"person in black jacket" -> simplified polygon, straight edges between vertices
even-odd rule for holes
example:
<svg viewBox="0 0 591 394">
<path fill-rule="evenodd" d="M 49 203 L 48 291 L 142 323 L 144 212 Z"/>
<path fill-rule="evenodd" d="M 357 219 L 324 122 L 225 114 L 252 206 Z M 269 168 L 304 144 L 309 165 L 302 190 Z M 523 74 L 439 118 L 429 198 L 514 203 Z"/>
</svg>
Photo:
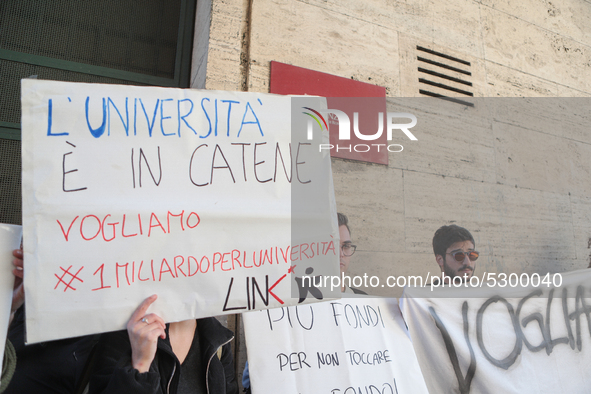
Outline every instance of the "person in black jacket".
<svg viewBox="0 0 591 394">
<path fill-rule="evenodd" d="M 235 377 L 230 343 L 234 336 L 232 332 L 223 326 L 214 318 L 209 318 L 165 324 L 161 317 L 153 313 L 146 314 L 148 307 L 158 298 L 154 295 L 144 300 L 128 321 L 127 330 L 103 334 L 98 344 L 94 373 L 90 381 L 90 393 L 128 394 L 135 393 L 187 393 L 232 394 L 238 393 L 238 387 Z"/>
<path fill-rule="evenodd" d="M 22 249 L 13 250 L 13 260 L 15 280 L 9 329 L 7 334 L 7 338 L 13 346 L 16 363 L 13 375 L 10 380 L 2 381 L 3 394 L 38 393 L 58 393 L 69 394 L 81 392 L 84 387 L 84 374 L 87 361 L 91 353 L 95 342 L 93 336 L 86 336 L 26 345 L 25 340 L 25 315 L 23 277 L 24 270 L 23 253 Z"/>
</svg>

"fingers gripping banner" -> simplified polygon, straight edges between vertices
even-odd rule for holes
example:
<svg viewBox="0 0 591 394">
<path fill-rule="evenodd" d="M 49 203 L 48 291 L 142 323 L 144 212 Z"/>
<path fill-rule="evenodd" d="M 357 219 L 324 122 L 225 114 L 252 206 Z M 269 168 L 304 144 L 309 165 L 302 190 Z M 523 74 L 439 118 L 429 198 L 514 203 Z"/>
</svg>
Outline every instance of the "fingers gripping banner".
<svg viewBox="0 0 591 394">
<path fill-rule="evenodd" d="M 338 274 L 338 234 L 329 156 L 312 147 L 328 136 L 317 133 L 309 141 L 304 114 L 300 123 L 292 118 L 291 97 L 264 94 L 22 80 L 23 221 L 28 342 L 35 342 L 124 328 L 133 310 L 151 293 L 160 296 L 151 308 L 168 322 L 294 304 L 300 300 L 291 298 L 291 286 L 297 286 L 294 276 L 308 267 L 321 276 Z M 301 233 L 292 234 L 292 194 L 296 191 L 299 203 L 319 214 L 300 216 Z M 326 108 L 325 100 L 310 96 L 307 106 Z M 292 136 L 292 119 L 297 129 Z"/>
<path fill-rule="evenodd" d="M 591 377 L 588 372 L 591 365 L 591 269 L 568 273 L 543 276 L 536 286 L 481 289 L 453 289 L 408 288 L 401 302 L 403 315 L 408 325 L 414 347 L 430 393 L 552 393 L 556 392 L 587 393 L 591 384 Z"/>
</svg>

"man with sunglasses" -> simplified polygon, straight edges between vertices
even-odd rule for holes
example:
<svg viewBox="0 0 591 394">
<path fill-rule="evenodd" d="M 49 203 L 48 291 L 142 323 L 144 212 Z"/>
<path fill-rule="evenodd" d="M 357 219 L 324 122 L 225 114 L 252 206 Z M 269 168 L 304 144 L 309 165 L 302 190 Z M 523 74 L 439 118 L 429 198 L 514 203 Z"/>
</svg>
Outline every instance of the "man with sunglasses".
<svg viewBox="0 0 591 394">
<path fill-rule="evenodd" d="M 463 282 L 468 281 L 473 274 L 479 253 L 475 249 L 475 245 L 474 238 L 468 230 L 462 227 L 454 224 L 440 227 L 435 233 L 433 240 L 433 249 L 437 263 L 440 267 L 444 283 L 448 283 L 456 277 L 460 277 Z"/>
</svg>

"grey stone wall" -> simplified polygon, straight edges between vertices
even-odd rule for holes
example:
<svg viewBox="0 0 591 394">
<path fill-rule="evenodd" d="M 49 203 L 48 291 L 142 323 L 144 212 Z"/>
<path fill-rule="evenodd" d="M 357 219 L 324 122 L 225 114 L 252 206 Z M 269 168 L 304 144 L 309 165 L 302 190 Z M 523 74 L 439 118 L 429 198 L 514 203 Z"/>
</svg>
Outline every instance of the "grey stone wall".
<svg viewBox="0 0 591 394">
<path fill-rule="evenodd" d="M 471 229 L 481 253 L 478 271 L 529 273 L 561 272 L 588 267 L 591 232 L 591 134 L 588 101 L 539 101 L 523 113 L 507 102 L 477 105 L 468 117 L 460 115 L 458 104 L 438 102 L 415 108 L 421 126 L 417 142 L 406 141 L 403 153 L 391 153 L 388 166 L 332 159 L 337 208 L 350 216 L 353 241 L 359 246 L 349 273 L 377 275 L 417 275 L 438 272 L 430 244 L 434 231 L 443 224 L 456 223 Z M 269 92 L 270 61 L 274 60 L 386 87 L 390 109 L 400 97 L 419 97 L 417 45 L 469 61 L 474 97 L 589 97 L 591 93 L 591 2 L 576 0 L 553 2 L 542 0 L 414 0 L 213 0 L 206 82 L 205 88 Z M 561 106 L 570 110 L 567 120 L 560 114 Z M 381 288 L 369 291 L 381 295 Z"/>
<path fill-rule="evenodd" d="M 536 0 L 518 2 L 484 0 L 350 1 L 313 0 L 303 1 L 272 0 L 213 1 L 206 83 L 207 89 L 269 91 L 270 61 L 274 60 L 383 86 L 389 97 L 419 97 L 419 71 L 417 45 L 468 61 L 474 97 L 588 97 L 591 93 L 591 3 L 583 1 L 553 2 Z M 437 269 L 429 245 L 433 233 L 440 225 L 455 222 L 474 231 L 482 253 L 481 264 L 491 270 L 509 272 L 563 271 L 586 267 L 591 226 L 585 224 L 588 213 L 589 166 L 587 156 L 591 134 L 587 129 L 540 129 L 540 114 L 531 114 L 531 123 L 516 125 L 499 123 L 467 124 L 460 119 L 443 122 L 441 117 L 425 118 L 430 123 L 414 146 L 401 153 L 391 153 L 389 166 L 332 159 L 338 209 L 351 217 L 355 243 L 359 244 L 355 273 L 368 269 L 405 275 Z M 441 115 L 446 106 L 436 106 L 432 110 Z M 486 219 L 497 214 L 498 220 Z M 503 248 L 508 242 L 516 246 Z"/>
</svg>

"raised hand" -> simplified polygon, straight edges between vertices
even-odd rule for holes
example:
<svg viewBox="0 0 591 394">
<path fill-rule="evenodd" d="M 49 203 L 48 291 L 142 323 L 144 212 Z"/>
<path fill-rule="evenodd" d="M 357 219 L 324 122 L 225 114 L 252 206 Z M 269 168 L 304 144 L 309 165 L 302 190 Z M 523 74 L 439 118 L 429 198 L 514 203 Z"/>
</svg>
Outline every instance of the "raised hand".
<svg viewBox="0 0 591 394">
<path fill-rule="evenodd" d="M 157 299 L 157 295 L 152 295 L 143 301 L 132 315 L 127 325 L 127 330 L 129 335 L 132 351 L 132 366 L 141 373 L 148 371 L 156 353 L 157 347 L 158 337 L 164 338 L 166 337 L 164 320 L 156 314 L 152 313 L 146 315 L 146 312 L 150 305 Z"/>
</svg>

